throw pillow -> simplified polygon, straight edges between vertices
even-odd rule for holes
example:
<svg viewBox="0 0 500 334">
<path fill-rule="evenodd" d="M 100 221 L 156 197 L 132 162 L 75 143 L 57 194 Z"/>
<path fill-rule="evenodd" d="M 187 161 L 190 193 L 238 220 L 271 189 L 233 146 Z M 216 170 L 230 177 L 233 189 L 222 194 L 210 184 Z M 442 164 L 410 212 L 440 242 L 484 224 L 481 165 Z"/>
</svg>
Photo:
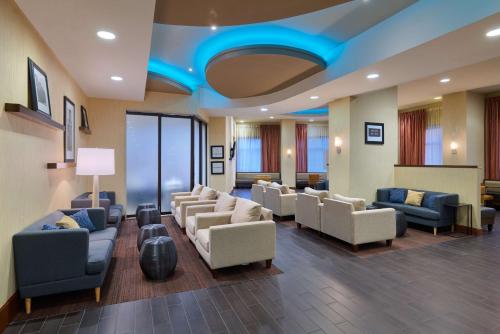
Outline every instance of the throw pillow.
<svg viewBox="0 0 500 334">
<path fill-rule="evenodd" d="M 270 187 L 275 188 L 280 190 L 282 194 L 288 194 L 290 193 L 289 188 L 287 185 L 282 185 L 276 182 L 272 182 L 269 186 Z"/>
<path fill-rule="evenodd" d="M 42 226 L 42 230 L 57 230 L 61 228 L 55 225 L 49 224 L 45 224 Z"/>
<path fill-rule="evenodd" d="M 341 194 L 335 194 L 331 197 L 335 200 L 344 202 L 349 203 L 353 205 L 355 211 L 362 211 L 366 210 L 366 202 L 364 199 L 358 198 L 352 198 L 340 195 Z"/>
<path fill-rule="evenodd" d="M 425 193 L 424 192 L 420 192 L 409 190 L 408 189 L 408 193 L 406 199 L 404 203 L 408 205 L 416 206 L 420 207 Z"/>
<path fill-rule="evenodd" d="M 395 188 L 389 190 L 389 201 L 392 203 L 405 203 L 406 193 L 405 189 Z"/>
<path fill-rule="evenodd" d="M 217 212 L 233 211 L 235 207 L 236 203 L 236 197 L 232 196 L 227 193 L 223 192 L 224 193 L 221 193 L 215 205 L 214 211 Z"/>
<path fill-rule="evenodd" d="M 90 233 L 91 232 L 95 231 L 96 229 L 90 218 L 86 209 L 83 209 L 70 216 L 72 218 L 76 221 L 79 226 L 79 227 L 88 229 Z"/>
<path fill-rule="evenodd" d="M 197 184 L 193 187 L 192 193 L 191 191 L 191 195 L 195 196 L 196 195 L 200 195 L 201 192 L 204 187 L 203 185 Z"/>
<path fill-rule="evenodd" d="M 260 220 L 261 213 L 261 209 L 262 209 L 261 205 L 253 201 L 241 198 L 237 198 L 235 207 L 233 213 L 231 217 L 231 223 L 240 223 L 258 221 Z"/>
<path fill-rule="evenodd" d="M 269 186 L 272 183 L 264 180 L 257 180 L 257 184 L 260 185 L 264 186 L 265 187 Z"/>
<path fill-rule="evenodd" d="M 78 228 L 80 227 L 76 221 L 72 218 L 69 216 L 63 216 L 57 223 L 56 221 L 56 226 L 61 227 L 65 229 L 71 229 Z"/>
<path fill-rule="evenodd" d="M 204 187 L 201 191 L 199 199 L 202 200 L 215 200 L 217 197 L 217 191 L 213 189 L 208 187 Z"/>
<path fill-rule="evenodd" d="M 109 199 L 108 193 L 103 191 L 99 193 L 99 199 Z"/>
<path fill-rule="evenodd" d="M 323 191 L 316 190 L 309 187 L 305 187 L 304 192 L 306 194 L 310 195 L 317 196 L 322 203 L 326 197 L 327 199 L 329 194 L 328 191 L 323 190 Z"/>
<path fill-rule="evenodd" d="M 425 193 L 422 201 L 422 205 L 423 207 L 435 210 L 435 204 L 436 194 L 429 193 Z"/>
</svg>

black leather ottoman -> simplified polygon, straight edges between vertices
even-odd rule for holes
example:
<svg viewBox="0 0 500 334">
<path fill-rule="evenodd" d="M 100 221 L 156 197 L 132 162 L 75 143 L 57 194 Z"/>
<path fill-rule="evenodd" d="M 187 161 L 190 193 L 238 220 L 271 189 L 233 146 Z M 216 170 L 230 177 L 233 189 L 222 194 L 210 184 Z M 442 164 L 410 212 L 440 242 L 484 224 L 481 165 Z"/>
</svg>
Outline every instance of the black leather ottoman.
<svg viewBox="0 0 500 334">
<path fill-rule="evenodd" d="M 396 211 L 396 237 L 403 237 L 406 233 L 407 227 L 407 223 L 406 218 L 403 212 L 399 211 Z"/>
<path fill-rule="evenodd" d="M 147 208 L 139 211 L 139 213 L 137 217 L 137 223 L 139 228 L 146 225 L 153 224 L 161 224 L 161 216 L 159 212 L 156 208 Z"/>
<path fill-rule="evenodd" d="M 139 232 L 137 236 L 137 245 L 139 252 L 140 250 L 142 245 L 144 241 L 153 237 L 162 236 L 169 236 L 169 235 L 165 226 L 166 225 L 160 224 L 148 224 L 150 225 L 145 225 L 141 227 Z"/>
<path fill-rule="evenodd" d="M 140 257 L 140 267 L 143 272 L 149 279 L 156 280 L 164 280 L 174 272 L 177 262 L 177 254 L 175 245 L 172 239 L 166 236 L 158 236 L 145 240 L 141 246 Z"/>
<path fill-rule="evenodd" d="M 136 219 L 139 215 L 139 213 L 142 209 L 151 208 L 156 208 L 156 206 L 152 203 L 142 203 L 138 205 L 136 209 Z"/>
</svg>

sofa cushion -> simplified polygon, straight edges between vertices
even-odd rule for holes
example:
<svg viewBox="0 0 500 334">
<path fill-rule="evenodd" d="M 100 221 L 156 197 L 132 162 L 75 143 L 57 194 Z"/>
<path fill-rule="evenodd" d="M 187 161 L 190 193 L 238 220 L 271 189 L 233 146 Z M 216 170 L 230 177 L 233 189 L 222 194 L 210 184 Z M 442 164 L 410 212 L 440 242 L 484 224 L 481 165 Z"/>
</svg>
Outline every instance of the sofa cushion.
<svg viewBox="0 0 500 334">
<path fill-rule="evenodd" d="M 196 242 L 200 244 L 205 250 L 207 252 L 209 252 L 210 247 L 209 246 L 209 229 L 199 229 L 196 233 Z"/>
<path fill-rule="evenodd" d="M 260 220 L 261 212 L 261 205 L 257 203 L 250 200 L 241 198 L 237 198 L 236 204 L 233 213 L 231 217 L 231 223 L 240 223 L 258 221 Z"/>
<path fill-rule="evenodd" d="M 204 187 L 203 185 L 197 184 L 193 187 L 193 189 L 191 193 L 191 195 L 195 196 L 196 195 L 200 195 L 202 190 Z"/>
<path fill-rule="evenodd" d="M 188 216 L 186 219 L 186 230 L 190 232 L 191 235 L 194 235 L 195 233 L 195 216 Z"/>
<path fill-rule="evenodd" d="M 354 208 L 355 211 L 364 211 L 366 208 L 366 202 L 364 199 L 358 198 L 352 198 L 340 195 L 341 194 L 334 194 L 332 198 L 336 200 L 352 204 Z"/>
<path fill-rule="evenodd" d="M 422 203 L 423 198 L 425 193 L 411 190 L 408 190 L 407 196 L 404 203 L 408 205 L 410 205 L 420 207 Z"/>
<path fill-rule="evenodd" d="M 90 275 L 93 274 L 98 274 L 102 272 L 106 269 L 107 265 L 110 260 L 112 256 L 113 246 L 113 242 L 110 240 L 97 240 L 89 243 L 88 259 L 86 266 L 86 273 Z"/>
<path fill-rule="evenodd" d="M 404 203 L 406 196 L 406 189 L 396 188 L 394 188 L 389 190 L 389 201 L 393 203 Z"/>
<path fill-rule="evenodd" d="M 420 217 L 425 219 L 434 220 L 440 220 L 440 213 L 434 210 L 422 207 L 417 207 L 398 203 L 384 202 L 374 202 L 374 205 L 380 208 L 393 208 L 396 210 L 403 212 L 408 215 Z"/>
<path fill-rule="evenodd" d="M 292 193 L 289 188 L 288 185 L 282 185 L 276 182 L 272 182 L 269 186 L 270 187 L 275 188 L 280 190 L 282 194 L 287 194 Z"/>
<path fill-rule="evenodd" d="M 56 222 L 56 226 L 66 229 L 69 229 L 80 228 L 80 226 L 72 217 L 68 216 L 63 216 Z"/>
<path fill-rule="evenodd" d="M 201 192 L 200 195 L 199 200 L 215 200 L 217 197 L 217 191 L 213 189 L 208 187 L 204 187 Z"/>
<path fill-rule="evenodd" d="M 324 190 L 316 190 L 309 187 L 305 187 L 304 192 L 305 193 L 310 195 L 317 196 L 322 203 L 325 198 L 328 198 L 329 192 Z"/>
<path fill-rule="evenodd" d="M 233 211 L 236 204 L 236 197 L 232 196 L 227 193 L 224 192 L 219 195 L 219 197 L 216 202 L 214 210 L 216 212 Z"/>
<path fill-rule="evenodd" d="M 117 233 L 117 229 L 114 227 L 109 227 L 102 230 L 97 231 L 90 233 L 89 234 L 89 242 L 101 240 L 109 240 L 113 241 L 116 240 Z"/>
</svg>

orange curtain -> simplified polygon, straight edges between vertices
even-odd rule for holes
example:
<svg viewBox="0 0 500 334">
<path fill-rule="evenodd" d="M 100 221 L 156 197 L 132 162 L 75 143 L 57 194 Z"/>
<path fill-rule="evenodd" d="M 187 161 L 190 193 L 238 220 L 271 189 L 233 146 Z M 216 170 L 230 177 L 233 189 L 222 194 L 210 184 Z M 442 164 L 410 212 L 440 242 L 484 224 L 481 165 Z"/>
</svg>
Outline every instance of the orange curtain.
<svg viewBox="0 0 500 334">
<path fill-rule="evenodd" d="M 485 102 L 485 178 L 492 180 L 500 180 L 500 97 L 493 97 L 491 98 L 487 98 Z"/>
<path fill-rule="evenodd" d="M 425 165 L 425 145 L 426 123 L 426 114 L 425 110 L 418 110 L 416 111 L 399 113 L 399 156 L 400 164 L 405 165 Z"/>
<path fill-rule="evenodd" d="M 296 171 L 299 173 L 306 173 L 308 168 L 307 159 L 308 158 L 307 153 L 307 124 L 296 124 L 296 155 L 297 153 L 296 162 Z"/>
<path fill-rule="evenodd" d="M 280 125 L 261 125 L 260 128 L 262 146 L 261 157 L 262 168 L 262 172 L 280 172 Z"/>
</svg>

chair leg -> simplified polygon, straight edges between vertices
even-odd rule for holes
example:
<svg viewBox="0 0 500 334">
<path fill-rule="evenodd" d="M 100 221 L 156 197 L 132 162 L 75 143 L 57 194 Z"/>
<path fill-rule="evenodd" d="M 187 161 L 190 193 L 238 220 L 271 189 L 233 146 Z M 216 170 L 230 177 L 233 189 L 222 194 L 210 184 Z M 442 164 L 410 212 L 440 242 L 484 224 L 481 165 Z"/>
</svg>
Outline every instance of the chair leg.
<svg viewBox="0 0 500 334">
<path fill-rule="evenodd" d="M 217 279 L 218 275 L 217 270 L 213 269 L 210 269 L 212 276 L 214 279 Z"/>
<path fill-rule="evenodd" d="M 435 227 L 434 226 L 433 231 L 434 236 L 437 236 L 437 228 Z"/>
<path fill-rule="evenodd" d="M 488 224 L 488 231 L 490 231 L 490 233 L 493 229 L 493 224 Z"/>
<path fill-rule="evenodd" d="M 266 267 L 267 269 L 271 268 L 272 264 L 272 259 L 268 259 L 267 261 L 266 259 Z"/>
<path fill-rule="evenodd" d="M 31 298 L 25 298 L 25 309 L 27 315 L 31 314 Z"/>
<path fill-rule="evenodd" d="M 96 303 L 99 303 L 101 298 L 101 289 L 100 287 L 96 287 L 95 290 L 95 297 Z"/>
<path fill-rule="evenodd" d="M 352 245 L 352 251 L 354 252 L 358 252 L 359 250 L 359 245 Z"/>
<path fill-rule="evenodd" d="M 451 232 L 454 232 L 455 230 L 455 226 L 453 223 L 451 226 Z"/>
<path fill-rule="evenodd" d="M 181 228 L 182 233 L 185 235 L 186 235 L 186 228 Z"/>
<path fill-rule="evenodd" d="M 297 224 L 297 228 L 300 229 L 301 229 L 302 225 L 303 224 L 297 223 L 295 224 Z"/>
<path fill-rule="evenodd" d="M 391 238 L 390 240 L 386 240 L 386 246 L 388 247 L 392 247 L 392 241 L 393 241 Z"/>
</svg>

